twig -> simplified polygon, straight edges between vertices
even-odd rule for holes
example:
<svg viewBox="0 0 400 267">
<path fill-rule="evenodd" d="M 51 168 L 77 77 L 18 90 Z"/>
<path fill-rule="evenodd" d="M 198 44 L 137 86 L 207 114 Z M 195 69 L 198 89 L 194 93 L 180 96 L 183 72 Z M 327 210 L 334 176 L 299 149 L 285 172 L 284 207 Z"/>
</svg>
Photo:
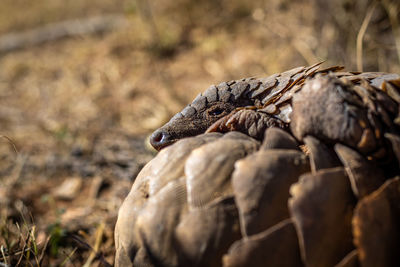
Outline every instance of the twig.
<svg viewBox="0 0 400 267">
<path fill-rule="evenodd" d="M 391 24 L 392 30 L 394 37 L 399 64 L 400 64 L 400 23 L 398 19 L 399 8 L 399 4 L 396 2 L 391 2 L 387 0 L 383 0 L 383 5 L 386 10 L 387 13 Z"/>
<path fill-rule="evenodd" d="M 4 138 L 5 139 L 11 144 L 13 148 L 15 153 L 18 154 L 18 151 L 15 145 L 15 144 L 12 139 L 7 136 L 3 135 L 0 135 L 0 138 Z"/>
<path fill-rule="evenodd" d="M 39 261 L 39 266 L 42 266 L 42 264 L 46 250 L 48 245 L 51 238 L 51 235 L 49 235 L 46 240 L 43 248 L 42 249 L 41 256 L 40 254 Z"/>
<path fill-rule="evenodd" d="M 87 260 L 83 267 L 90 267 L 90 266 L 92 262 L 96 257 L 98 253 L 99 248 L 101 243 L 104 230 L 105 226 L 105 224 L 103 221 L 98 227 L 96 233 L 96 239 L 94 247 Z"/>
<path fill-rule="evenodd" d="M 2 244 L 0 248 L 0 249 L 4 262 L 5 265 L 8 266 L 7 259 L 4 252 L 4 248 Z"/>
<path fill-rule="evenodd" d="M 26 251 L 26 248 L 30 238 L 30 235 L 28 234 L 23 246 L 21 252 L 22 250 L 22 252 L 18 261 L 16 265 L 17 266 L 19 266 L 21 262 L 24 255 L 24 252 L 29 250 L 29 247 Z M 22 233 L 21 234 L 22 236 Z"/>
<path fill-rule="evenodd" d="M 76 251 L 77 249 L 77 247 L 75 247 L 72 252 L 68 255 L 67 256 L 64 260 L 60 265 L 60 266 L 64 266 L 67 262 L 69 260 L 71 260 L 71 258 Z"/>
<path fill-rule="evenodd" d="M 26 248 L 24 249 L 23 249 L 13 252 L 14 257 L 15 256 L 20 255 L 24 253 L 29 251 L 30 250 L 32 249 L 30 248 Z M 9 253 L 5 256 L 11 256 L 11 254 Z M 42 242 L 38 243 L 36 244 L 38 245 L 42 244 L 40 243 Z"/>
<path fill-rule="evenodd" d="M 81 239 L 78 235 L 74 234 L 72 235 L 71 236 L 71 237 L 74 241 L 78 243 L 84 247 L 89 250 L 93 250 L 93 249 L 88 243 Z"/>
<path fill-rule="evenodd" d="M 356 51 L 357 57 L 357 67 L 358 71 L 362 72 L 363 70 L 363 60 L 362 56 L 363 52 L 363 39 L 368 26 L 372 17 L 375 8 L 377 3 L 374 1 L 372 5 L 369 8 L 363 21 L 359 31 L 357 35 Z"/>
<path fill-rule="evenodd" d="M 71 235 L 71 238 L 78 243 L 82 245 L 89 250 L 94 251 L 95 253 L 95 260 L 96 258 L 106 267 L 112 267 L 112 265 L 107 262 L 104 258 L 103 253 L 101 252 L 96 252 L 95 248 L 93 248 L 89 245 L 86 241 L 82 240 L 82 238 L 77 235 Z M 105 224 L 103 223 L 102 222 L 103 226 L 100 225 L 96 232 L 96 243 L 95 247 L 98 245 L 97 251 L 99 250 L 100 243 L 102 238 L 102 233 L 100 236 L 99 233 L 101 233 L 105 230 L 101 228 L 104 228 Z M 99 228 L 102 230 L 100 232 Z"/>
<path fill-rule="evenodd" d="M 68 37 L 90 34 L 109 31 L 122 26 L 126 24 L 126 19 L 121 15 L 109 15 L 105 16 L 99 16 L 83 19 L 70 20 L 62 22 L 49 24 L 39 28 L 17 33 L 11 33 L 1 36 L 0 37 L 0 53 L 5 53 L 35 45 L 38 45 L 46 42 L 53 41 Z"/>
</svg>

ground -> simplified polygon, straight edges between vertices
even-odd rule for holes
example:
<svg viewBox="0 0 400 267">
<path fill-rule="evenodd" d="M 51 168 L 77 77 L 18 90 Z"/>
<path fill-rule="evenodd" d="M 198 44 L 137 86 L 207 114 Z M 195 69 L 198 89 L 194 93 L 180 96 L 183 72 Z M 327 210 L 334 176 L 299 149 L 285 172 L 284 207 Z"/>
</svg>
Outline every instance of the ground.
<svg viewBox="0 0 400 267">
<path fill-rule="evenodd" d="M 326 60 L 326 64 L 345 65 L 348 70 L 357 70 L 357 52 L 362 54 L 364 70 L 375 71 L 400 72 L 399 3 L 387 1 L 374 7 L 371 1 L 298 1 L 273 0 L 269 1 L 201 1 L 180 0 L 176 1 L 119 0 L 77 1 L 46 0 L 40 1 L 16 0 L 4 0 L 0 12 L 0 263 L 13 265 L 52 266 L 112 266 L 114 259 L 113 230 L 119 208 L 138 172 L 157 153 L 148 145 L 147 136 L 213 83 L 250 76 L 262 77 L 301 65 L 306 65 Z M 102 18 L 111 15 L 122 21 L 110 31 L 82 34 L 78 34 L 33 45 L 25 42 L 19 49 L 8 50 L 1 46 L 12 33 L 28 34 L 32 30 L 74 19 L 84 23 L 91 17 Z M 364 35 L 360 29 L 363 21 L 369 25 Z M 357 36 L 363 40 L 362 50 L 356 46 Z M 367 15 L 369 11 L 373 13 L 369 22 Z"/>
</svg>

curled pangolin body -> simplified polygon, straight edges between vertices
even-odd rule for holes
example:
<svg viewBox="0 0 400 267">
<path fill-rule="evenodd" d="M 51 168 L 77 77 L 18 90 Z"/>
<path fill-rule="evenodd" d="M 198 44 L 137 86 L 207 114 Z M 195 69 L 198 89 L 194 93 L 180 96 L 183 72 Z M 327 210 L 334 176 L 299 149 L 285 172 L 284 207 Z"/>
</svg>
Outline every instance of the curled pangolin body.
<svg viewBox="0 0 400 267">
<path fill-rule="evenodd" d="M 115 232 L 117 252 L 116 266 L 381 266 L 400 266 L 398 250 L 400 246 L 400 116 L 400 76 L 393 74 L 344 72 L 338 67 L 321 70 L 316 66 L 298 68 L 263 79 L 245 79 L 210 88 L 155 133 L 167 133 L 166 143 L 189 136 L 164 149 L 140 172 L 120 210 Z M 201 131 L 192 129 L 200 124 Z"/>
</svg>

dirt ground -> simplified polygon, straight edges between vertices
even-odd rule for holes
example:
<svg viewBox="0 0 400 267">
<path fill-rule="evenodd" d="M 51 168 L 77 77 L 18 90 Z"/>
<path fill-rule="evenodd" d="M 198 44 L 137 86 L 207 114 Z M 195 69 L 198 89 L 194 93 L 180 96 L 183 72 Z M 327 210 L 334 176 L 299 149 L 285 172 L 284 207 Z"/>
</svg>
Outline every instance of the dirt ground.
<svg viewBox="0 0 400 267">
<path fill-rule="evenodd" d="M 348 70 L 357 70 L 357 53 L 361 54 L 363 70 L 394 72 L 400 73 L 400 38 L 399 19 L 400 3 L 387 0 L 375 5 L 373 1 L 340 0 L 336 1 L 293 1 L 277 0 L 248 2 L 239 0 L 203 1 L 180 0 L 176 1 L 119 0 L 77 1 L 46 0 L 40 1 L 16 0 L 3 0 L 0 12 L 0 266 L 111 266 L 114 260 L 113 231 L 119 208 L 138 172 L 156 153 L 147 142 L 148 135 L 213 83 L 250 76 L 262 77 L 301 65 L 309 65 L 326 59 L 326 64 L 345 65 Z M 49 40 L 35 40 L 41 29 L 64 21 L 66 25 L 84 25 L 92 18 L 104 19 L 111 14 L 118 22 L 115 27 L 78 33 L 72 33 Z M 361 38 L 363 46 L 357 48 L 357 38 Z M 8 44 L 20 40 L 19 46 L 13 47 Z M 363 34 L 363 23 L 368 26 Z"/>
</svg>

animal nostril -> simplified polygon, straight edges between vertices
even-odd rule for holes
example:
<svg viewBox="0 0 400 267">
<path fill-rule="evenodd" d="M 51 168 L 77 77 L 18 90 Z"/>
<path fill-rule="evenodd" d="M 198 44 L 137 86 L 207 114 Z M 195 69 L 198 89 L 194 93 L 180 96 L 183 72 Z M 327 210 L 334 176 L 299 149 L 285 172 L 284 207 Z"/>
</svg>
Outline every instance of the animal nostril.
<svg viewBox="0 0 400 267">
<path fill-rule="evenodd" d="M 151 135 L 150 140 L 151 145 L 157 150 L 159 150 L 166 146 L 167 146 L 172 143 L 171 140 L 171 139 L 168 133 L 161 130 L 158 130 Z"/>
<path fill-rule="evenodd" d="M 152 137 L 152 141 L 155 143 L 158 143 L 162 141 L 164 137 L 164 134 L 161 132 L 158 132 L 154 133 Z"/>
</svg>

